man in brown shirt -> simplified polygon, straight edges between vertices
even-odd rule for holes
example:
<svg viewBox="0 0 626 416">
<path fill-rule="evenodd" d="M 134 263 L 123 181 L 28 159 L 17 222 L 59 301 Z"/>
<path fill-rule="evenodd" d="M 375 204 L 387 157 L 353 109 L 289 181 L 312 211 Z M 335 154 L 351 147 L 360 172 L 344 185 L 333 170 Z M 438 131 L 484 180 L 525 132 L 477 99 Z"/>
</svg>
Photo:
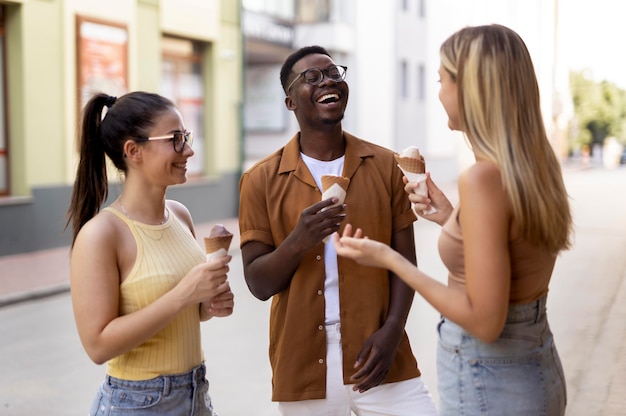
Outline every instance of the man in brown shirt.
<svg viewBox="0 0 626 416">
<path fill-rule="evenodd" d="M 344 219 L 363 230 L 369 237 L 389 244 L 413 262 L 416 258 L 412 223 L 416 220 L 405 192 L 401 174 L 390 150 L 359 139 L 343 131 L 341 123 L 347 103 L 349 90 L 345 78 L 346 68 L 336 65 L 326 50 L 317 45 L 300 49 L 287 58 L 281 71 L 281 82 L 286 94 L 285 104 L 297 117 L 300 130 L 289 143 L 245 172 L 240 181 L 240 204 L 239 221 L 245 278 L 253 295 L 262 300 L 272 299 L 270 319 L 270 357 L 273 373 L 273 400 L 278 401 L 282 415 L 348 415 L 351 410 L 363 415 L 375 412 L 391 415 L 437 414 L 434 403 L 423 383 L 404 328 L 414 292 L 396 277 L 385 270 L 361 266 L 350 260 L 337 257 L 331 239 L 326 245 L 322 240 L 339 229 Z M 320 178 L 325 173 L 350 178 L 344 205 L 334 206 L 335 199 L 321 201 Z"/>
</svg>

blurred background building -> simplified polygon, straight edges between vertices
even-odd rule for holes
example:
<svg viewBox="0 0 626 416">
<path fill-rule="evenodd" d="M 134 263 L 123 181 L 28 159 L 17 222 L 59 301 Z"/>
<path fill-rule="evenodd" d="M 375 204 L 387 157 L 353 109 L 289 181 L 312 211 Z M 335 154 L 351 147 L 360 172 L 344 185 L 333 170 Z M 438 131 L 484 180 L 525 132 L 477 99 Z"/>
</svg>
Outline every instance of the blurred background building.
<svg viewBox="0 0 626 416">
<path fill-rule="evenodd" d="M 64 232 L 65 218 L 77 163 L 76 128 L 82 106 L 93 93 L 100 91 L 117 96 L 133 90 L 143 90 L 160 93 L 174 100 L 182 112 L 187 127 L 195 132 L 195 157 L 191 160 L 188 184 L 170 189 L 168 197 L 186 202 L 197 222 L 234 216 L 237 209 L 237 187 L 241 163 L 241 126 L 243 51 L 239 2 L 231 0 L 13 0 L 0 2 L 0 164 L 0 256 L 70 244 L 71 232 Z M 112 185 L 109 199 L 119 195 L 119 186 Z M 112 171 L 110 179 L 117 180 L 116 172 Z"/>
<path fill-rule="evenodd" d="M 409 145 L 418 146 L 427 157 L 428 169 L 441 180 L 455 179 L 459 168 L 466 164 L 470 153 L 460 135 L 447 130 L 447 117 L 438 100 L 439 45 L 453 32 L 467 25 L 498 23 L 506 25 L 517 31 L 525 40 L 533 58 L 540 83 L 547 126 L 552 131 L 556 111 L 562 111 L 553 96 L 556 86 L 563 84 L 567 90 L 567 69 L 561 71 L 556 64 L 557 22 L 557 0 L 475 0 L 469 1 L 447 0 L 400 0 L 388 1 L 358 0 L 243 0 L 243 25 L 246 59 L 244 112 L 245 116 L 244 163 L 245 167 L 284 144 L 298 130 L 295 117 L 286 110 L 279 80 L 280 66 L 288 54 L 303 46 L 318 44 L 327 48 L 337 63 L 348 66 L 346 81 L 350 87 L 350 97 L 343 128 L 363 138 L 398 151 Z M 555 148 L 561 148 L 560 137 L 554 134 Z"/>
<path fill-rule="evenodd" d="M 350 96 L 343 129 L 361 137 L 397 151 L 409 145 L 418 146 L 427 158 L 428 168 L 439 181 L 454 180 L 470 154 L 461 135 L 447 129 L 447 118 L 438 100 L 438 47 L 448 35 L 466 25 L 500 23 L 515 29 L 524 39 L 532 55 L 540 83 L 546 122 L 557 153 L 564 154 L 558 122 L 567 109 L 567 69 L 558 65 L 558 0 L 392 0 L 107 0 L 0 0 L 0 75 L 0 256 L 67 245 L 71 234 L 63 231 L 77 159 L 76 127 L 81 107 L 93 92 L 101 90 L 116 96 L 132 90 L 156 91 L 176 101 L 187 124 L 196 134 L 189 183 L 171 188 L 167 196 L 185 202 L 197 223 L 237 216 L 239 176 L 243 170 L 286 143 L 299 130 L 294 116 L 286 110 L 279 80 L 280 65 L 290 53 L 303 46 L 317 44 L 327 48 L 337 63 L 346 65 Z M 110 199 L 118 195 L 120 189 L 113 184 Z"/>
</svg>

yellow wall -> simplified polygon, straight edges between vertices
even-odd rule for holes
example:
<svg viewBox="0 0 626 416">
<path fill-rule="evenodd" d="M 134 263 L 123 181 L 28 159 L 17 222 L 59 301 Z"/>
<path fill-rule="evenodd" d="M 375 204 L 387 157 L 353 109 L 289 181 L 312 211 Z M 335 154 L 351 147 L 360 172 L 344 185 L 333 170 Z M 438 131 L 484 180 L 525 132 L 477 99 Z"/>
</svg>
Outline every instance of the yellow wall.
<svg viewBox="0 0 626 416">
<path fill-rule="evenodd" d="M 233 166 L 240 166 L 241 126 L 242 122 L 241 118 L 243 89 L 241 71 L 243 63 L 242 36 L 238 26 L 233 25 L 229 26 L 222 25 L 219 44 L 215 47 L 213 52 L 216 65 L 216 73 L 215 92 L 212 96 L 214 100 L 215 128 L 216 134 L 212 149 L 212 159 L 218 171 L 232 171 Z"/>
<path fill-rule="evenodd" d="M 207 75 L 206 131 L 209 144 L 206 148 L 207 174 L 212 175 L 236 172 L 240 169 L 240 126 L 239 109 L 242 99 L 242 46 L 237 4 L 230 0 L 117 0 L 96 1 L 90 0 L 24 0 L 20 2 L 5 2 L 7 9 L 7 66 L 11 178 L 12 196 L 29 195 L 33 187 L 72 183 L 77 162 L 76 143 L 77 108 L 76 37 L 76 15 L 123 24 L 128 28 L 128 85 L 130 90 L 146 90 L 159 91 L 161 75 L 161 37 L 164 33 L 207 42 Z"/>
<path fill-rule="evenodd" d="M 58 1 L 27 1 L 20 5 L 7 5 L 7 58 L 9 143 L 12 189 L 12 195 L 29 195 L 32 184 L 44 184 L 63 179 L 66 160 L 60 138 L 65 134 L 62 114 L 67 99 L 63 86 L 64 56 L 61 21 L 62 7 Z"/>
<path fill-rule="evenodd" d="M 210 41 L 218 40 L 219 35 L 220 15 L 220 4 L 219 0 L 161 0 L 161 27 L 163 31 L 173 35 L 192 38 L 199 40 Z M 235 4 L 235 1 L 231 0 L 229 1 Z"/>
</svg>

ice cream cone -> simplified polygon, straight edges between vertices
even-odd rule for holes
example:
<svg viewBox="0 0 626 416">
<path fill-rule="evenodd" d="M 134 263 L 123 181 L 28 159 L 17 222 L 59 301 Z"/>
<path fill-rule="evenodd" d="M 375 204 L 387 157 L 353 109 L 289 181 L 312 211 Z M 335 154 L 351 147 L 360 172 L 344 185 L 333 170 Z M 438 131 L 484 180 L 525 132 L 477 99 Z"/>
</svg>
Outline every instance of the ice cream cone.
<svg viewBox="0 0 626 416">
<path fill-rule="evenodd" d="M 400 168 L 405 171 L 413 173 L 417 173 L 421 174 L 426 172 L 425 166 L 425 162 L 423 156 L 420 157 L 422 158 L 402 157 L 398 155 L 394 155 L 396 161 Z"/>
<path fill-rule="evenodd" d="M 416 182 L 417 186 L 414 191 L 416 193 L 424 196 L 428 196 L 428 189 L 426 183 L 426 178 L 425 159 L 417 147 L 409 146 L 399 153 L 394 155 L 394 157 L 399 167 L 410 182 Z M 438 211 L 432 206 L 430 209 L 423 212 L 426 214 L 431 214 Z"/>
<path fill-rule="evenodd" d="M 233 236 L 234 235 L 227 230 L 220 224 L 219 224 L 212 227 L 209 237 L 204 237 L 205 248 L 208 260 L 212 256 L 220 253 L 223 255 L 227 253 L 229 249 Z"/>
<path fill-rule="evenodd" d="M 232 234 L 229 236 L 218 236 L 210 238 L 206 237 L 204 239 L 205 247 L 207 255 L 208 254 L 215 252 L 222 248 L 227 251 L 228 251 L 230 245 L 233 237 Z"/>
<path fill-rule="evenodd" d="M 336 206 L 338 206 L 344 203 L 350 179 L 346 177 L 333 175 L 322 175 L 321 179 L 322 185 L 322 201 L 331 198 L 337 198 L 337 202 L 329 207 L 324 208 L 324 210 Z M 330 236 L 328 236 L 323 239 L 324 244 L 329 241 Z"/>
<path fill-rule="evenodd" d="M 321 179 L 322 183 L 322 192 L 324 192 L 330 188 L 334 184 L 338 184 L 346 192 L 350 181 L 350 179 L 342 176 L 328 175 L 322 175 Z"/>
</svg>

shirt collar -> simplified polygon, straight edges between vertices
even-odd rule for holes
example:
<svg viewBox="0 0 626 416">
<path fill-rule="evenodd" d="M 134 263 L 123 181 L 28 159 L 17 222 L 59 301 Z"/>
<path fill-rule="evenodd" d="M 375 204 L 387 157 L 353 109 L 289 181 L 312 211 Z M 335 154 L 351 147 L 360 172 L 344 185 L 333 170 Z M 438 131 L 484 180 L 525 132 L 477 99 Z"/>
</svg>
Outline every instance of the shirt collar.
<svg viewBox="0 0 626 416">
<path fill-rule="evenodd" d="M 302 160 L 300 156 L 299 138 L 300 134 L 298 131 L 284 147 L 279 169 L 279 174 L 294 172 L 296 176 L 315 187 L 315 183 L 306 165 Z M 370 144 L 344 131 L 343 134 L 346 142 L 346 146 L 343 176 L 351 178 L 365 158 L 375 156 Z"/>
</svg>

